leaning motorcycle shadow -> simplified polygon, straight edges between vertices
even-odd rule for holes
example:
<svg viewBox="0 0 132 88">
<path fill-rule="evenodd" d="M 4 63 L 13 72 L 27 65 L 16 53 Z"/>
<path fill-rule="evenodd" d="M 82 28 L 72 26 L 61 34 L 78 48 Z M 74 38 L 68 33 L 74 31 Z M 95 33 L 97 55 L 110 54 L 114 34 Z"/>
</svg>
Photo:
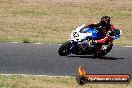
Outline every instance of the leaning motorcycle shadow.
<svg viewBox="0 0 132 88">
<path fill-rule="evenodd" d="M 109 60 L 113 60 L 126 59 L 124 58 L 113 57 L 105 56 L 101 57 L 97 57 L 89 56 L 78 55 L 76 56 L 66 56 L 69 57 L 76 57 L 85 58 L 96 59 Z"/>
</svg>

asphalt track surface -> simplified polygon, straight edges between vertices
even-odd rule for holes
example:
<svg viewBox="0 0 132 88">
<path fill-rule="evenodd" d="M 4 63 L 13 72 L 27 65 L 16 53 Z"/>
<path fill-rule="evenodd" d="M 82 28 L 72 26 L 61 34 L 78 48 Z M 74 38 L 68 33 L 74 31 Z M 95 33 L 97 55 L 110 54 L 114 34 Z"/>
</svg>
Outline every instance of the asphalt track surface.
<svg viewBox="0 0 132 88">
<path fill-rule="evenodd" d="M 38 44 L 40 45 L 34 44 L 27 44 L 19 43 L 15 44 L 11 43 L 0 43 L 0 74 L 18 74 L 41 75 L 60 76 L 75 76 L 77 72 L 77 70 L 80 65 L 85 69 L 88 74 L 131 74 L 132 76 L 132 47 L 124 47 L 114 46 L 110 53 L 108 53 L 105 57 L 99 58 L 93 58 L 90 56 L 85 55 L 81 56 L 74 55 L 64 56 L 59 56 L 57 51 L 60 46 L 61 45 L 54 45 Z"/>
</svg>

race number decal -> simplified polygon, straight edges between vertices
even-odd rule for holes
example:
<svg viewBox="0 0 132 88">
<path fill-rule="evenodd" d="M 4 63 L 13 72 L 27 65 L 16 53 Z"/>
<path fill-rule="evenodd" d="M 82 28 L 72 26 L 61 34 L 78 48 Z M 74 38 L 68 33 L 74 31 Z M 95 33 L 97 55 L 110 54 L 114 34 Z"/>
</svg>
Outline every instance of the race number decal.
<svg viewBox="0 0 132 88">
<path fill-rule="evenodd" d="M 75 37 L 79 37 L 79 34 L 77 32 L 73 32 L 73 36 Z"/>
</svg>

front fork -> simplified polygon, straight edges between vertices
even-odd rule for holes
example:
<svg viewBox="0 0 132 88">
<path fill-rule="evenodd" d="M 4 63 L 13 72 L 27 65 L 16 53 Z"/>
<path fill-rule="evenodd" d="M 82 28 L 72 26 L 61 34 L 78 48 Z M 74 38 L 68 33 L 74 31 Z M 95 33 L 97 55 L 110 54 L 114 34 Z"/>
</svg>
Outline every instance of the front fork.
<svg viewBox="0 0 132 88">
<path fill-rule="evenodd" d="M 70 53 L 74 53 L 72 54 L 76 53 L 76 52 L 78 48 L 78 42 L 72 41 L 74 40 L 69 40 L 70 44 L 70 48 L 69 49 Z"/>
</svg>

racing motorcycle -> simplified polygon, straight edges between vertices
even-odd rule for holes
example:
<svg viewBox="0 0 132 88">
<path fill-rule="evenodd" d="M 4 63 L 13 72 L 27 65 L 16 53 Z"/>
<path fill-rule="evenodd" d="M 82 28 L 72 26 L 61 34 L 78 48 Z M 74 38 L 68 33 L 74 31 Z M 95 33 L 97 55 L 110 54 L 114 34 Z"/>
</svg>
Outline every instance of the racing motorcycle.
<svg viewBox="0 0 132 88">
<path fill-rule="evenodd" d="M 104 56 L 109 52 L 111 51 L 113 45 L 113 41 L 111 44 L 110 40 L 106 42 L 103 46 L 102 44 L 101 46 L 103 50 L 101 51 L 97 48 L 100 47 L 100 44 L 96 44 L 92 41 L 99 39 L 103 38 L 102 37 L 102 35 L 100 31 L 97 31 L 101 29 L 99 28 L 93 27 L 95 28 L 87 27 L 88 28 L 84 27 L 86 25 L 84 24 L 80 26 L 74 29 L 71 34 L 71 38 L 67 41 L 61 45 L 58 51 L 59 55 L 62 56 L 66 56 L 70 54 L 83 55 L 91 55 L 95 57 L 100 57 Z M 111 39 L 114 40 L 119 39 L 121 37 L 122 31 L 118 29 L 115 29 L 113 35 L 112 37 L 111 35 Z"/>
</svg>

